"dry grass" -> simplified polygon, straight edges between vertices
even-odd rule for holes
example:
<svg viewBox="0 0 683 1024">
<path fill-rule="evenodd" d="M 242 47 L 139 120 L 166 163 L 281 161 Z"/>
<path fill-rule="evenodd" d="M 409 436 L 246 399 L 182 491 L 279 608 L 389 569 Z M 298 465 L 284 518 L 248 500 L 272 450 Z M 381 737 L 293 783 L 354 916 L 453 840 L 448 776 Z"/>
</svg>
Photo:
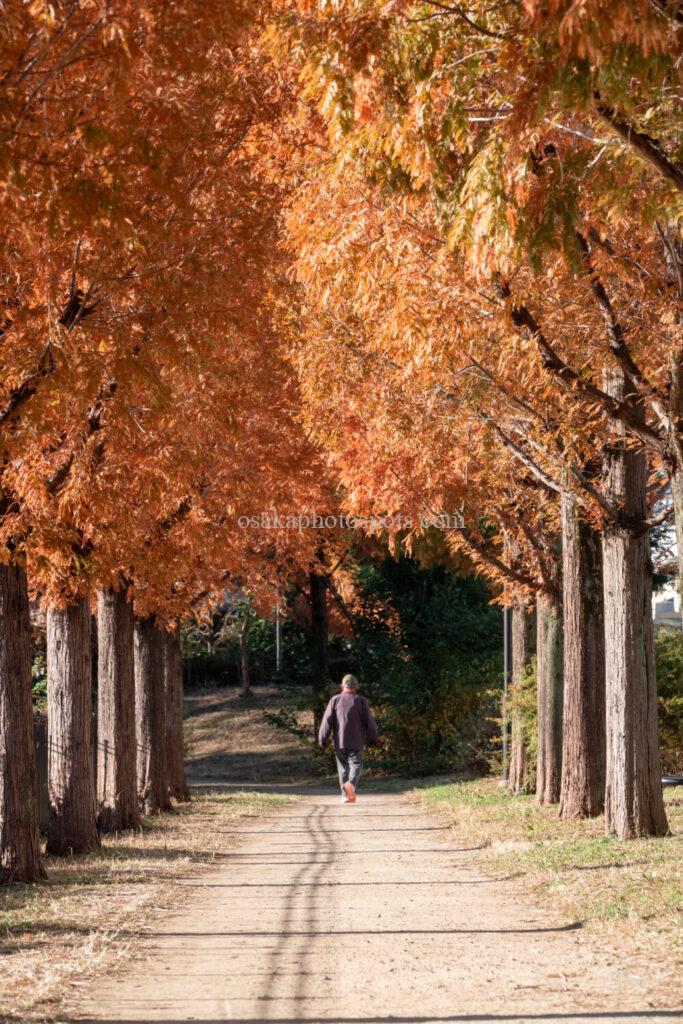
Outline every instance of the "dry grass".
<svg viewBox="0 0 683 1024">
<path fill-rule="evenodd" d="M 42 885 L 9 887 L 0 894 L 0 1021 L 44 1021 L 54 1017 L 62 995 L 69 996 L 90 977 L 112 967 L 114 963 L 133 955 L 137 932 L 148 929 L 156 917 L 174 906 L 182 892 L 179 882 L 219 862 L 239 840 L 228 831 L 245 818 L 254 817 L 288 800 L 286 796 L 260 793 L 228 793 L 204 790 L 189 804 L 179 806 L 176 813 L 144 821 L 141 831 L 105 838 L 102 852 L 88 856 L 47 860 L 48 882 Z"/>
<path fill-rule="evenodd" d="M 683 857 L 683 800 L 676 790 L 664 791 L 672 837 L 624 841 L 605 836 L 603 818 L 563 823 L 559 821 L 556 808 L 539 806 L 532 797 L 509 797 L 494 779 L 424 786 L 414 792 L 427 809 L 443 814 L 471 845 L 484 847 L 484 864 L 492 871 L 522 879 L 526 887 L 560 907 L 567 917 L 584 923 L 588 927 L 626 939 L 643 953 L 671 955 L 679 965 L 683 963 L 683 875 L 680 868 Z"/>
<path fill-rule="evenodd" d="M 207 779 L 220 777 L 258 783 L 287 781 L 291 784 L 320 778 L 320 766 L 312 755 L 311 748 L 292 735 L 269 724 L 265 715 L 282 712 L 292 716 L 301 727 L 312 727 L 312 712 L 301 708 L 311 696 L 303 691 L 258 687 L 246 698 L 240 697 L 236 688 L 212 689 L 189 694 L 185 702 L 185 734 L 188 772 L 195 778 Z"/>
</svg>

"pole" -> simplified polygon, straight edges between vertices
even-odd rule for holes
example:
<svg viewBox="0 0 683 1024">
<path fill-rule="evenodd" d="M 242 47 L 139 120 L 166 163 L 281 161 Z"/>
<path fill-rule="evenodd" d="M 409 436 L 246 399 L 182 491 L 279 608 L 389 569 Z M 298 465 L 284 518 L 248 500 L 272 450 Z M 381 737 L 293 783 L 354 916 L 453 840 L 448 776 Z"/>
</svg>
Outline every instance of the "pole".
<svg viewBox="0 0 683 1024">
<path fill-rule="evenodd" d="M 281 624 L 279 604 L 278 602 L 275 607 L 275 630 L 276 652 L 276 670 L 280 673 L 282 666 L 282 654 L 281 631 Z"/>
<path fill-rule="evenodd" d="M 503 695 L 502 718 L 502 760 L 503 782 L 507 783 L 509 776 L 508 749 L 508 695 L 510 675 L 510 608 L 503 606 L 503 634 L 504 656 Z"/>
</svg>

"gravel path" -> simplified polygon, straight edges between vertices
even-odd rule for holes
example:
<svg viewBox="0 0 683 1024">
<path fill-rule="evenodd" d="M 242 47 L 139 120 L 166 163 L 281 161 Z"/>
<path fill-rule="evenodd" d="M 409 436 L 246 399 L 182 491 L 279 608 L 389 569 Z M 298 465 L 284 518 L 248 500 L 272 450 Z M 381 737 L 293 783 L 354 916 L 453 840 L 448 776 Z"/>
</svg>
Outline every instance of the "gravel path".
<svg viewBox="0 0 683 1024">
<path fill-rule="evenodd" d="M 576 925 L 540 910 L 509 881 L 486 877 L 477 866 L 477 852 L 462 846 L 453 832 L 394 793 L 362 794 L 356 805 L 346 806 L 329 794 L 305 788 L 300 799 L 239 829 L 239 847 L 230 846 L 224 866 L 188 883 L 185 907 L 139 939 L 139 957 L 116 975 L 101 980 L 67 1019 L 104 1022 L 181 1021 L 243 1024 L 313 1022 L 352 1024 L 524 1021 L 668 1022 L 683 1018 L 683 1010 L 666 1004 L 667 992 L 652 966 L 645 970 L 597 949 Z"/>
</svg>

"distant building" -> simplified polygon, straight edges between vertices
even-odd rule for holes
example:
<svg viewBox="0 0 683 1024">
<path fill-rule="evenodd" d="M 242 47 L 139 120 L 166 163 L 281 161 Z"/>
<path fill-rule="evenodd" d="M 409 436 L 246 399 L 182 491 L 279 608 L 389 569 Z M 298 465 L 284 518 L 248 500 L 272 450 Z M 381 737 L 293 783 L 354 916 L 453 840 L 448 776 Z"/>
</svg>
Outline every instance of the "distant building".
<svg viewBox="0 0 683 1024">
<path fill-rule="evenodd" d="M 665 627 L 683 630 L 683 622 L 681 612 L 681 602 L 677 566 L 674 565 L 670 567 L 670 578 L 668 583 L 653 596 L 653 618 L 655 627 Z"/>
</svg>

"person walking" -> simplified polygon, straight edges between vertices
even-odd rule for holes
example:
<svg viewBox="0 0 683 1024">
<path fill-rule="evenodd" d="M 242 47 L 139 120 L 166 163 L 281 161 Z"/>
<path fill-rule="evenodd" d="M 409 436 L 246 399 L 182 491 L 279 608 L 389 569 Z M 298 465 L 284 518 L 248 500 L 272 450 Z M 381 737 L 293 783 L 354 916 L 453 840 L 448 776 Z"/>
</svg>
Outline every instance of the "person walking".
<svg viewBox="0 0 683 1024">
<path fill-rule="evenodd" d="M 356 801 L 356 789 L 363 767 L 363 750 L 366 744 L 376 743 L 378 736 L 378 729 L 367 700 L 358 693 L 358 680 L 354 675 L 348 674 L 342 678 L 341 691 L 330 699 L 323 716 L 319 731 L 318 740 L 321 748 L 324 750 L 332 733 L 343 803 L 352 803 Z"/>
</svg>

